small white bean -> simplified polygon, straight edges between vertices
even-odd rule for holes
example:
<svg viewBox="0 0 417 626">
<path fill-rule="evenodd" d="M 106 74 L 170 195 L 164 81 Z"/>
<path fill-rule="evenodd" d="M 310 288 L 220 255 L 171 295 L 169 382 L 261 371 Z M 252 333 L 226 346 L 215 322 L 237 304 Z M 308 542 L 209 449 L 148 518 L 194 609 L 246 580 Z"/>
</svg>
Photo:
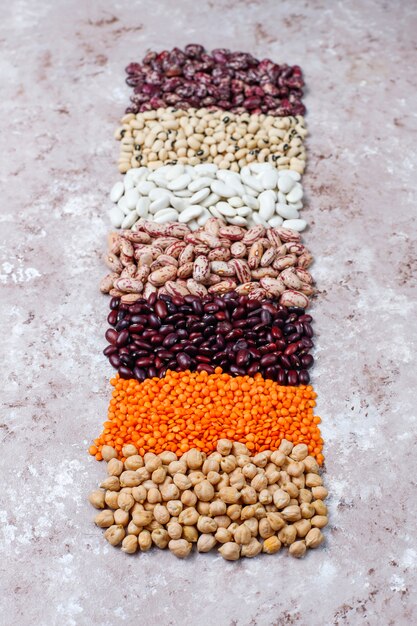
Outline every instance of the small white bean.
<svg viewBox="0 0 417 626">
<path fill-rule="evenodd" d="M 203 211 L 203 207 L 201 206 L 196 205 L 192 205 L 180 213 L 178 220 L 178 221 L 182 223 L 186 223 L 200 216 Z"/>
<path fill-rule="evenodd" d="M 173 179 L 171 178 L 169 183 L 167 188 L 173 191 L 181 191 L 187 188 L 191 181 L 191 176 L 187 173 L 186 173 Z"/>
<path fill-rule="evenodd" d="M 117 203 L 123 195 L 124 191 L 124 186 L 123 182 L 119 181 L 112 188 L 110 194 L 110 198 L 112 202 Z"/>
<path fill-rule="evenodd" d="M 109 216 L 111 223 L 114 228 L 120 228 L 122 224 L 125 217 L 124 213 L 123 212 L 119 207 L 115 206 L 109 212 Z"/>
<path fill-rule="evenodd" d="M 292 189 L 287 195 L 286 198 L 288 203 L 295 203 L 299 201 L 303 198 L 303 190 L 300 184 L 296 182 L 296 184 Z"/>
<path fill-rule="evenodd" d="M 203 187 L 205 188 L 201 189 L 193 194 L 190 199 L 190 204 L 194 204 L 198 205 L 210 195 L 210 187 Z"/>
<path fill-rule="evenodd" d="M 288 176 L 283 176 L 279 177 L 278 182 L 278 188 L 282 193 L 287 194 L 292 190 L 294 186 L 296 181 L 291 177 L 287 175 Z"/>
<path fill-rule="evenodd" d="M 128 229 L 132 227 L 138 219 L 138 215 L 135 211 L 131 211 L 124 219 L 121 225 L 122 229 Z"/>
<path fill-rule="evenodd" d="M 171 208 L 166 209 L 166 208 L 159 211 L 154 215 L 153 220 L 154 221 L 161 224 L 169 222 L 176 222 L 178 219 L 178 212 Z"/>
<path fill-rule="evenodd" d="M 141 180 L 137 186 L 137 189 L 141 195 L 147 196 L 152 189 L 155 189 L 156 185 L 151 181 L 147 181 L 143 180 L 142 182 Z"/>
<path fill-rule="evenodd" d="M 150 202 L 149 198 L 145 197 L 141 197 L 138 201 L 136 207 L 136 212 L 139 217 L 143 217 L 143 218 L 147 217 L 149 209 L 150 203 Z"/>
<path fill-rule="evenodd" d="M 307 224 L 306 220 L 300 219 L 290 219 L 288 220 L 284 220 L 284 221 L 282 225 L 285 229 L 286 228 L 300 232 L 304 230 L 306 228 Z"/>
</svg>

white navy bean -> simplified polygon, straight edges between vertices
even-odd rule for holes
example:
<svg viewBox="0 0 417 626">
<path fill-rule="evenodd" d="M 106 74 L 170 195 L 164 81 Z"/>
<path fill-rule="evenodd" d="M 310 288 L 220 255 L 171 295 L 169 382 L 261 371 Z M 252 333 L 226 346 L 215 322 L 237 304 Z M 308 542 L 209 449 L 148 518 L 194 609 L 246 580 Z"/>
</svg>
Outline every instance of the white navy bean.
<svg viewBox="0 0 417 626">
<path fill-rule="evenodd" d="M 291 177 L 287 175 L 288 176 L 280 176 L 278 179 L 278 188 L 282 193 L 287 194 L 292 190 L 294 186 L 296 181 Z"/>
<path fill-rule="evenodd" d="M 299 214 L 297 210 L 293 208 L 293 206 L 277 203 L 275 208 L 278 215 L 287 220 L 290 219 L 295 219 L 299 217 Z"/>
<path fill-rule="evenodd" d="M 300 184 L 296 182 L 296 184 L 291 191 L 287 194 L 286 198 L 288 203 L 295 203 L 299 201 L 303 198 L 303 190 Z"/>
<path fill-rule="evenodd" d="M 230 198 L 228 197 L 232 197 L 237 194 L 233 187 L 231 187 L 223 182 L 218 180 L 214 180 L 211 184 L 211 190 L 215 193 L 221 197 Z"/>
<path fill-rule="evenodd" d="M 301 219 L 290 219 L 288 220 L 284 220 L 282 226 L 285 228 L 291 229 L 299 232 L 303 231 L 306 227 L 307 226 L 307 222 L 305 220 Z"/>
<path fill-rule="evenodd" d="M 190 198 L 190 204 L 194 204 L 198 205 L 210 195 L 210 187 L 206 187 L 194 193 Z"/>
<path fill-rule="evenodd" d="M 266 221 L 273 217 L 275 210 L 275 204 L 276 196 L 273 190 L 264 190 L 259 196 L 259 213 L 260 217 Z"/>
<path fill-rule="evenodd" d="M 189 206 L 188 208 L 181 212 L 178 218 L 178 221 L 182 223 L 186 223 L 200 216 L 203 211 L 203 207 L 201 206 L 196 205 L 192 206 Z"/>
<path fill-rule="evenodd" d="M 145 197 L 143 197 L 138 200 L 136 207 L 136 212 L 139 217 L 143 217 L 143 218 L 147 217 L 149 210 L 150 202 L 149 198 Z"/>
<path fill-rule="evenodd" d="M 135 211 L 131 211 L 124 219 L 121 225 L 122 230 L 123 229 L 128 229 L 132 227 L 138 219 L 138 215 Z"/>
<path fill-rule="evenodd" d="M 176 222 L 178 219 L 178 213 L 173 209 L 163 209 L 159 211 L 153 216 L 153 220 L 157 223 L 163 224 L 161 223 Z"/>
<path fill-rule="evenodd" d="M 120 228 L 122 224 L 125 217 L 124 213 L 123 212 L 119 207 L 115 206 L 109 212 L 109 216 L 111 223 L 114 228 Z"/>
<path fill-rule="evenodd" d="M 147 181 L 143 180 L 138 183 L 137 188 L 140 194 L 145 196 L 149 194 L 150 191 L 156 187 L 155 183 L 151 182 L 153 181 Z"/>
<path fill-rule="evenodd" d="M 110 198 L 112 202 L 117 203 L 120 199 L 122 196 L 124 192 L 124 186 L 123 182 L 119 181 L 112 188 L 110 194 Z"/>
<path fill-rule="evenodd" d="M 178 178 L 171 179 L 168 185 L 168 189 L 172 191 L 180 191 L 185 190 L 190 183 L 191 182 L 191 178 L 189 174 L 185 173 L 177 177 Z"/>
</svg>

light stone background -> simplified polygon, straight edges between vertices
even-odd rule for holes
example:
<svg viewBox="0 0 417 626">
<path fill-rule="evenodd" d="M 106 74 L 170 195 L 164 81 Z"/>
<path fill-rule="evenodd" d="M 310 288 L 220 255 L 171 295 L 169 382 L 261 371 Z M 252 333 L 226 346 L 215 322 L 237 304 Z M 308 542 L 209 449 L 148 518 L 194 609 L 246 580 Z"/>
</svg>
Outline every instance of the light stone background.
<svg viewBox="0 0 417 626">
<path fill-rule="evenodd" d="M 345 2 L 288 0 L 140 2 L 125 1 L 4 0 L 1 4 L 1 249 L 0 253 L 2 390 L 0 469 L 1 626 L 78 626 L 128 624 L 172 626 L 409 625 L 417 624 L 416 581 L 415 371 L 416 291 L 416 96 L 415 85 L 417 6 L 412 0 L 349 0 Z M 106 545 L 85 497 L 104 474 L 104 467 L 88 456 L 85 450 L 105 419 L 111 370 L 102 354 L 108 301 L 96 292 L 103 268 L 99 257 L 105 248 L 109 189 L 118 178 L 115 162 L 118 150 L 112 133 L 129 99 L 123 69 L 130 60 L 138 60 L 148 48 L 161 49 L 192 42 L 249 51 L 258 56 L 302 65 L 308 85 L 309 168 L 304 180 L 310 203 L 305 212 L 311 226 L 305 237 L 316 258 L 313 271 L 321 292 L 313 308 L 317 340 L 314 380 L 323 422 L 331 523 L 326 532 L 326 545 L 299 561 L 282 554 L 229 564 L 215 554 L 195 556 L 183 562 L 160 550 L 130 557 Z"/>
</svg>

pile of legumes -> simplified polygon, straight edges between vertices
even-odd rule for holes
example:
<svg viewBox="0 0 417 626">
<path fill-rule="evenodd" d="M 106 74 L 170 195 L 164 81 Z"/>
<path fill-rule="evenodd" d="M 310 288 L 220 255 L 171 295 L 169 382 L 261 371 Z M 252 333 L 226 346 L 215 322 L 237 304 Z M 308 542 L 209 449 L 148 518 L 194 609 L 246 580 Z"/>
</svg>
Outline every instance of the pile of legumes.
<svg viewBox="0 0 417 626">
<path fill-rule="evenodd" d="M 115 228 L 131 228 L 140 218 L 151 219 L 157 223 L 179 222 L 188 224 L 191 230 L 195 230 L 204 225 L 210 217 L 220 218 L 230 224 L 244 227 L 259 224 L 264 226 L 289 228 L 298 231 L 304 230 L 307 222 L 299 218 L 299 211 L 303 206 L 302 200 L 303 192 L 299 174 L 290 170 L 279 170 L 267 163 L 258 163 L 243 168 L 239 174 L 228 170 L 222 170 L 213 164 L 203 164 L 198 166 L 168 165 L 152 171 L 145 167 L 130 169 L 125 176 L 123 182 L 119 181 L 113 186 L 110 196 L 112 201 L 117 204 L 110 212 L 110 221 Z"/>
<path fill-rule="evenodd" d="M 121 458 L 124 444 L 135 444 L 142 455 L 148 452 L 160 453 L 168 449 L 180 456 L 192 447 L 196 447 L 207 453 L 215 450 L 218 439 L 226 438 L 243 443 L 253 452 L 277 449 L 284 438 L 295 444 L 303 443 L 307 445 L 309 453 L 315 457 L 320 465 L 323 461 L 322 450 L 323 443 L 318 426 L 321 420 L 313 411 L 316 395 L 311 386 L 282 386 L 271 380 L 266 380 L 259 374 L 233 377 L 216 367 L 214 375 L 205 371 L 195 372 L 186 371 L 176 372 L 168 370 L 164 378 L 151 378 L 141 382 L 132 379 L 125 380 L 117 376 L 110 381 L 114 388 L 103 432 L 90 448 L 90 453 L 100 461 L 104 444 L 113 446 Z"/>
<path fill-rule="evenodd" d="M 276 380 L 281 384 L 308 384 L 310 379 L 307 369 L 312 366 L 314 360 L 308 351 L 313 347 L 312 336 L 311 316 L 305 314 L 304 309 L 288 308 L 271 300 L 257 301 L 231 292 L 223 298 L 211 295 L 200 298 L 196 296 L 172 297 L 163 295 L 149 301 L 142 299 L 131 305 L 120 303 L 120 298 L 113 298 L 110 303 L 111 311 L 107 320 L 112 327 L 106 331 L 106 338 L 109 344 L 103 352 L 124 379 L 135 378 L 140 381 L 148 377 L 164 377 L 168 369 L 180 370 L 205 371 L 213 375 L 217 366 L 234 375 L 254 375 L 259 372 L 265 378 Z"/>
<path fill-rule="evenodd" d="M 128 85 L 134 88 L 134 93 L 131 98 L 132 105 L 128 107 L 127 112 L 149 111 L 161 107 L 174 106 L 178 109 L 187 109 L 191 107 L 212 107 L 239 112 L 249 111 L 257 113 L 268 113 L 275 116 L 297 115 L 304 114 L 305 108 L 301 101 L 304 83 L 301 69 L 297 66 L 279 65 L 268 59 L 258 60 L 250 54 L 243 52 L 232 52 L 227 49 L 216 49 L 209 53 L 200 44 L 190 44 L 185 47 L 183 51 L 178 48 L 168 51 L 157 52 L 149 51 L 140 63 L 130 63 L 126 68 Z"/>
<path fill-rule="evenodd" d="M 113 546 L 120 546 L 124 553 L 146 552 L 153 546 L 163 549 L 167 548 L 178 558 L 188 557 L 195 543 L 198 552 L 205 553 L 217 548 L 223 559 L 234 561 L 242 557 L 254 557 L 260 553 L 273 554 L 285 546 L 292 557 L 301 558 L 309 548 L 317 548 L 324 540 L 321 530 L 328 524 L 327 508 L 324 502 L 327 496 L 316 460 L 309 454 L 306 444 L 294 444 L 284 438 L 276 451 L 266 450 L 253 456 L 249 447 L 226 439 L 219 439 L 216 450 L 207 455 L 198 448 L 191 448 L 179 458 L 174 452 L 166 450 L 157 455 L 149 452 L 142 456 L 135 445 L 129 444 L 122 446 L 123 461 L 118 459 L 117 451 L 111 446 L 103 446 L 103 456 L 107 462 L 107 477 L 89 497 L 90 502 L 98 511 L 94 520 L 98 527 L 105 529 L 104 537 Z"/>
<path fill-rule="evenodd" d="M 246 229 L 239 226 L 229 225 L 217 218 L 210 218 L 204 226 L 192 232 L 188 225 L 180 223 L 159 224 L 141 218 L 135 225 L 134 229 L 111 234 L 109 238 L 109 251 L 103 258 L 110 271 L 100 283 L 100 290 L 113 296 L 121 296 L 123 303 L 133 302 L 142 297 L 149 298 L 152 294 L 176 296 L 196 295 L 202 297 L 208 293 L 219 295 L 235 290 L 240 295 L 247 295 L 255 300 L 275 296 L 283 305 L 305 308 L 309 305 L 309 296 L 314 295 L 313 278 L 307 270 L 312 261 L 312 256 L 301 242 L 301 235 L 296 231 L 283 228 L 269 228 L 259 225 Z"/>
<path fill-rule="evenodd" d="M 300 67 L 254 59 L 250 54 L 220 49 L 207 53 L 201 45 L 191 44 L 182 49 L 147 53 L 142 62 L 127 65 L 127 82 L 135 91 L 115 135 L 120 147 L 118 166 L 120 178 L 111 188 L 110 231 L 104 261 L 110 271 L 100 282 L 100 292 L 110 295 L 104 355 L 116 372 L 110 382 L 113 389 L 102 431 L 89 447 L 90 456 L 107 462 L 107 477 L 88 499 L 98 512 L 94 520 L 108 542 L 128 554 L 167 547 L 176 557 L 187 557 L 195 543 L 200 554 L 216 549 L 225 560 L 277 553 L 283 546 L 298 559 L 322 544 L 328 519 L 321 471 L 324 461 L 320 417 L 315 414 L 316 394 L 309 380 L 313 363 L 313 317 L 307 310 L 316 291 L 310 269 L 313 257 L 299 234 L 307 228 L 301 178 L 306 164 L 303 80 Z"/>
<path fill-rule="evenodd" d="M 302 174 L 304 170 L 306 157 L 303 142 L 306 132 L 303 116 L 278 118 L 268 115 L 243 113 L 239 115 L 205 109 L 190 109 L 186 111 L 171 108 L 147 111 L 136 115 L 130 114 L 124 116 L 121 121 L 121 126 L 116 130 L 115 138 L 120 141 L 119 172 L 124 173 L 131 168 L 142 166 L 154 169 L 166 164 L 183 164 L 196 165 L 200 163 L 214 163 L 222 169 L 230 169 L 237 172 L 243 167 L 254 162 L 269 162 L 279 169 L 290 169 Z"/>
</svg>

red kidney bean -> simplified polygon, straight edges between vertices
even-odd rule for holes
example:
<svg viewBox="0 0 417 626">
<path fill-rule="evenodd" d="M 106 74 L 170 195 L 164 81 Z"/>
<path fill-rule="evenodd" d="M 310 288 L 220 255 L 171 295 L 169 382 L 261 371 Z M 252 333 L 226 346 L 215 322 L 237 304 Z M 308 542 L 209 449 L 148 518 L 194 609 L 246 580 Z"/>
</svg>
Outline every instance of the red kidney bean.
<svg viewBox="0 0 417 626">
<path fill-rule="evenodd" d="M 159 318 L 163 319 L 167 317 L 168 315 L 168 310 L 166 304 L 163 300 L 157 300 L 154 306 L 155 312 L 155 313 Z"/>
<path fill-rule="evenodd" d="M 134 377 L 133 372 L 131 369 L 125 366 L 121 365 L 118 369 L 118 372 L 121 378 L 126 379 L 130 379 Z"/>
<path fill-rule="evenodd" d="M 116 345 L 116 342 L 118 337 L 118 333 L 116 330 L 112 329 L 108 329 L 105 334 L 105 337 L 108 342 L 113 345 Z"/>
<path fill-rule="evenodd" d="M 111 310 L 107 318 L 108 323 L 112 326 L 115 326 L 117 322 L 117 311 L 115 310 Z"/>
<path fill-rule="evenodd" d="M 129 340 L 129 334 L 127 330 L 122 330 L 119 334 L 116 340 L 116 346 L 118 347 L 122 347 L 126 345 Z"/>
<path fill-rule="evenodd" d="M 156 367 L 154 366 L 153 366 L 148 369 L 148 377 L 151 378 L 158 377 L 158 371 Z"/>
<path fill-rule="evenodd" d="M 113 354 L 117 353 L 118 350 L 116 346 L 112 345 L 108 345 L 103 351 L 103 353 L 105 356 L 109 356 Z"/>
<path fill-rule="evenodd" d="M 293 344 L 290 344 L 285 348 L 284 353 L 285 356 L 289 356 L 293 354 L 297 351 L 298 347 L 296 343 L 291 343 Z"/>
<path fill-rule="evenodd" d="M 133 369 L 134 378 L 135 378 L 141 382 L 146 379 L 147 374 L 145 369 L 135 366 Z"/>
<path fill-rule="evenodd" d="M 305 354 L 300 357 L 300 361 L 302 365 L 303 368 L 309 368 L 313 365 L 314 361 L 314 359 L 312 355 L 308 354 Z"/>
<path fill-rule="evenodd" d="M 312 318 L 311 315 L 307 314 L 303 314 L 298 318 L 298 322 L 303 323 L 305 322 L 310 323 L 312 322 Z"/>
<path fill-rule="evenodd" d="M 310 323 L 306 322 L 304 322 L 303 325 L 304 331 L 304 335 L 305 333 L 306 337 L 311 338 L 313 337 L 314 333 L 313 329 Z"/>
<path fill-rule="evenodd" d="M 305 384 L 307 385 L 310 381 L 310 376 L 308 372 L 309 371 L 302 369 L 304 370 L 300 370 L 298 376 L 300 385 L 301 384 Z"/>
<path fill-rule="evenodd" d="M 251 359 L 251 355 L 249 351 L 246 349 L 241 349 L 237 351 L 236 360 L 236 365 L 239 366 L 245 366 L 249 364 Z"/>
<path fill-rule="evenodd" d="M 156 293 L 152 293 L 148 296 L 147 301 L 150 306 L 154 306 L 155 302 L 156 304 L 157 295 Z"/>
<path fill-rule="evenodd" d="M 279 358 L 279 363 L 280 361 L 281 366 L 287 370 L 291 369 L 292 367 L 291 361 L 290 361 L 289 357 L 285 355 L 281 355 Z"/>
<path fill-rule="evenodd" d="M 267 354 L 261 357 L 260 364 L 262 367 L 266 367 L 271 366 L 276 364 L 278 360 L 278 357 L 274 354 Z"/>
<path fill-rule="evenodd" d="M 113 310 L 118 309 L 118 308 L 120 304 L 120 298 L 118 297 L 112 297 L 109 304 L 111 310 Z"/>
<path fill-rule="evenodd" d="M 294 354 L 293 354 L 289 356 L 289 359 L 291 363 L 292 368 L 299 369 L 300 369 L 301 365 L 300 359 Z"/>
<path fill-rule="evenodd" d="M 199 363 L 196 368 L 197 371 L 205 371 L 209 374 L 213 374 L 214 372 L 214 368 L 211 366 L 205 363 Z"/>
<path fill-rule="evenodd" d="M 247 368 L 247 373 L 249 376 L 253 376 L 260 370 L 260 366 L 259 362 L 255 361 Z"/>
<path fill-rule="evenodd" d="M 291 369 L 291 370 L 288 371 L 287 376 L 288 384 L 294 386 L 298 384 L 298 374 L 296 370 Z"/>
</svg>

